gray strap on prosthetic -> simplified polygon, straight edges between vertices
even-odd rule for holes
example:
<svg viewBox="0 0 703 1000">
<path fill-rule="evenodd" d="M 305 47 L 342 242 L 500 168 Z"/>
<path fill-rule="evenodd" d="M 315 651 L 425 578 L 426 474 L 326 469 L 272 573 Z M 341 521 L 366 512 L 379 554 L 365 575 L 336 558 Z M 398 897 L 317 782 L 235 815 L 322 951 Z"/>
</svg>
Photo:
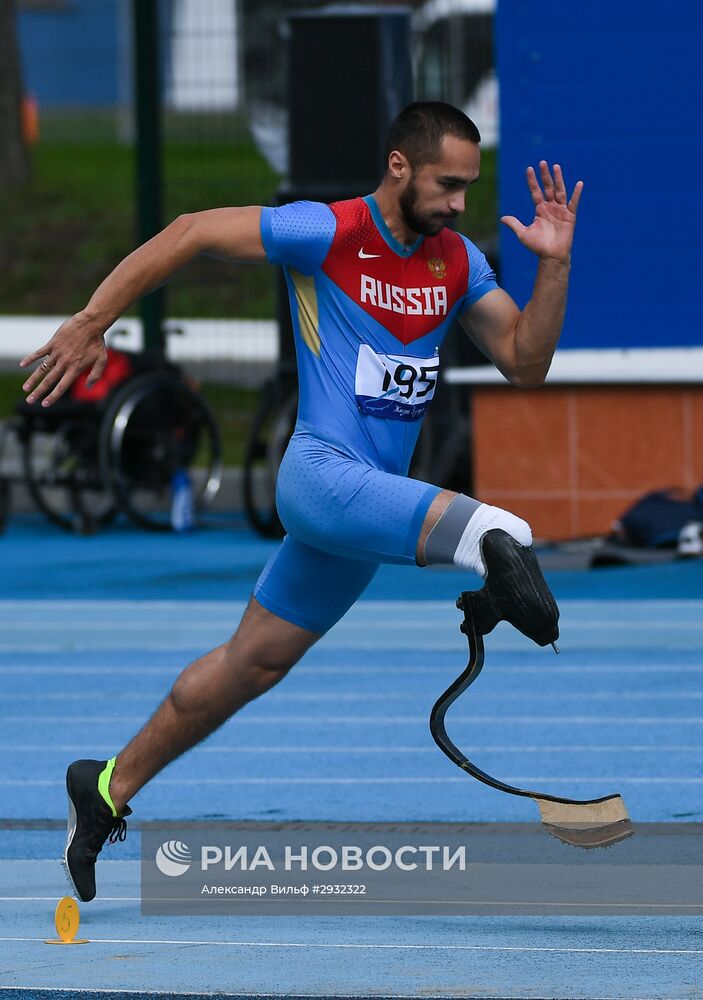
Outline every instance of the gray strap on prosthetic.
<svg viewBox="0 0 703 1000">
<path fill-rule="evenodd" d="M 458 494 L 440 517 L 430 532 L 425 547 L 425 558 L 427 565 L 452 564 L 456 549 L 470 519 L 482 503 L 463 494 Z"/>
</svg>

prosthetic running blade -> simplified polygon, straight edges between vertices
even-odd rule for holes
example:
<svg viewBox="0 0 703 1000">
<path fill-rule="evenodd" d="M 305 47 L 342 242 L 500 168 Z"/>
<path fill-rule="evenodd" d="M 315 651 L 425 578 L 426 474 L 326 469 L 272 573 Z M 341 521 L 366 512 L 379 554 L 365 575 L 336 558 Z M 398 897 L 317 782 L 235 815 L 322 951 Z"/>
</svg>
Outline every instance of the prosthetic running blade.
<svg viewBox="0 0 703 1000">
<path fill-rule="evenodd" d="M 461 593 L 456 606 L 465 613 L 461 628 L 469 643 L 469 661 L 465 670 L 437 700 L 430 715 L 430 731 L 437 745 L 458 766 L 472 777 L 503 792 L 533 799 L 539 807 L 543 825 L 548 832 L 564 842 L 586 849 L 609 846 L 632 835 L 634 830 L 622 798 L 618 793 L 590 800 L 575 800 L 515 787 L 495 778 L 472 763 L 447 736 L 444 719 L 447 709 L 477 678 L 483 667 L 485 658 L 483 636 L 491 631 L 500 620 L 508 621 L 539 645 L 555 644 L 558 634 L 558 608 L 543 578 L 533 550 L 519 545 L 505 532 L 497 529 L 486 533 L 482 542 L 482 551 L 488 571 L 484 587 L 478 591 Z"/>
</svg>

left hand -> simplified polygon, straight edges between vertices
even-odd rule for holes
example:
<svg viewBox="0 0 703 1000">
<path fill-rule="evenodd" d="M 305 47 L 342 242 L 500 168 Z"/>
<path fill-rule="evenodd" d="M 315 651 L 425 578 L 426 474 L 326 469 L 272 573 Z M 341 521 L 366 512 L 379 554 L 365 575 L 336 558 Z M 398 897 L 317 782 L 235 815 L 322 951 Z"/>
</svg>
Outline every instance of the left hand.
<svg viewBox="0 0 703 1000">
<path fill-rule="evenodd" d="M 525 226 L 514 216 L 503 216 L 500 221 L 514 232 L 522 244 L 541 258 L 556 260 L 565 263 L 569 262 L 575 227 L 577 209 L 583 188 L 583 181 L 576 182 L 571 198 L 567 201 L 567 194 L 561 169 L 557 163 L 553 167 L 553 178 L 546 161 L 539 163 L 541 187 L 533 167 L 527 168 L 527 182 L 535 208 L 535 217 L 531 225 Z"/>
</svg>

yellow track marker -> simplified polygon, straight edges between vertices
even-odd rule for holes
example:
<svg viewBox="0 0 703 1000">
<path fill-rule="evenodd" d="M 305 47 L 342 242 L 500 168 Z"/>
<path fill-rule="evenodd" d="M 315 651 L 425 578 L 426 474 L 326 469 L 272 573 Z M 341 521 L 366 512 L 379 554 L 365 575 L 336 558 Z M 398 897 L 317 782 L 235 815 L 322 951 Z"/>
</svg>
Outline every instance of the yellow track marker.
<svg viewBox="0 0 703 1000">
<path fill-rule="evenodd" d="M 76 939 L 80 921 L 80 912 L 76 900 L 67 896 L 59 900 L 55 913 L 55 926 L 59 938 L 46 940 L 46 944 L 53 944 L 64 945 L 89 943 L 87 939 Z"/>
</svg>

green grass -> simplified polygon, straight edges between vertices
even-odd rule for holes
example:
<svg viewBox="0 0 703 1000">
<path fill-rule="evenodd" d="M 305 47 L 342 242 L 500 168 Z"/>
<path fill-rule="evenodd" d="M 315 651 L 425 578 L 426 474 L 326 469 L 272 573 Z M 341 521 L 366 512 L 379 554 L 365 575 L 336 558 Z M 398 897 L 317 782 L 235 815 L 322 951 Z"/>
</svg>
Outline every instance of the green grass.
<svg viewBox="0 0 703 1000">
<path fill-rule="evenodd" d="M 44 139 L 33 149 L 33 171 L 30 183 L 21 192 L 0 192 L 0 215 L 3 221 L 3 238 L 0 242 L 0 314 L 70 314 L 82 308 L 100 281 L 135 245 L 135 189 L 133 149 L 110 138 L 115 129 L 99 118 L 82 121 L 79 117 L 75 122 L 53 119 L 43 131 Z M 242 122 L 228 119 L 218 123 L 213 137 L 198 138 L 197 122 L 168 123 L 164 159 L 164 223 L 181 213 L 231 205 L 271 203 L 280 181 L 259 155 Z M 208 259 L 197 260 L 168 286 L 167 314 L 171 316 L 215 318 L 219 317 L 266 318 L 275 316 L 275 281 L 272 269 L 265 265 L 234 266 Z M 458 227 L 476 241 L 492 236 L 496 230 L 496 155 L 491 149 L 483 153 L 481 182 L 469 190 L 468 210 Z"/>
<path fill-rule="evenodd" d="M 0 420 L 4 419 L 12 414 L 16 403 L 23 395 L 21 388 L 23 382 L 26 375 L 20 371 L 17 374 L 4 372 L 0 374 Z"/>
<path fill-rule="evenodd" d="M 498 212 L 497 171 L 497 150 L 489 149 L 481 152 L 481 169 L 479 181 L 468 189 L 466 200 L 466 210 L 459 218 L 456 228 L 474 242 L 480 242 L 493 238 L 499 229 Z"/>
<path fill-rule="evenodd" d="M 70 314 L 82 308 L 100 281 L 135 245 L 134 150 L 111 142 L 70 143 L 40 143 L 33 152 L 32 179 L 21 192 L 0 192 L 0 214 L 3 220 L 3 239 L 0 245 L 0 268 L 4 276 L 0 289 L 0 314 Z M 231 205 L 271 203 L 278 181 L 248 140 L 201 144 L 169 143 L 164 154 L 164 223 L 184 212 Z M 263 264 L 242 268 L 210 260 L 197 261 L 169 287 L 168 315 L 177 316 L 266 318 L 275 314 L 275 282 L 270 268 Z"/>
<path fill-rule="evenodd" d="M 222 439 L 225 466 L 240 466 L 243 461 L 245 447 L 252 419 L 260 398 L 259 390 L 209 383 L 205 383 L 199 388 L 213 411 Z"/>
</svg>

